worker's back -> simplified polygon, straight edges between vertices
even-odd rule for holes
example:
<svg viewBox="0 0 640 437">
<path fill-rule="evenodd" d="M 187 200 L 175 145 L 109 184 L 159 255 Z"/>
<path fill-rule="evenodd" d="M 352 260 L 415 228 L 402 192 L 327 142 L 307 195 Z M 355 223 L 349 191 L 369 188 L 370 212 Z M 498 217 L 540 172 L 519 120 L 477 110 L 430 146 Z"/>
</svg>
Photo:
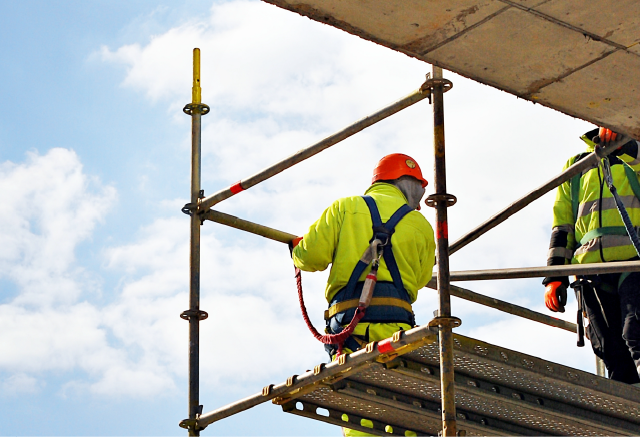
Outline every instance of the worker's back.
<svg viewBox="0 0 640 437">
<path fill-rule="evenodd" d="M 330 274 L 325 292 L 326 300 L 331 301 L 335 294 L 346 285 L 356 264 L 368 246 L 373 235 L 371 214 L 362 196 L 340 198 L 323 212 L 319 220 L 313 224 L 301 242 L 293 251 L 294 262 L 301 269 L 307 271 L 323 271 L 332 263 Z M 396 260 L 404 286 L 412 302 L 416 300 L 418 290 L 424 287 L 431 277 L 434 263 L 435 244 L 432 227 L 420 212 L 411 211 L 397 225 L 391 239 L 393 254 Z M 373 198 L 379 211 L 382 221 L 386 222 L 394 212 L 407 202 L 402 192 L 392 184 L 381 182 L 372 185 L 365 194 Z M 392 281 L 391 275 L 383 259 L 378 272 L 378 281 Z M 358 279 L 363 281 L 368 269 Z"/>
</svg>

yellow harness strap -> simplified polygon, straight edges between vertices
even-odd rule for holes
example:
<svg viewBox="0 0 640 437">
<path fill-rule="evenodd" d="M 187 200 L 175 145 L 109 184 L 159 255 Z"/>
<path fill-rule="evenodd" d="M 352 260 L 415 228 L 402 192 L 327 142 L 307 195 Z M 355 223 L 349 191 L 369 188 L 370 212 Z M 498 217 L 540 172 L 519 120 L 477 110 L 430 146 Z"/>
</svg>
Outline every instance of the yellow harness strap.
<svg viewBox="0 0 640 437">
<path fill-rule="evenodd" d="M 407 302 L 399 298 L 385 297 L 373 297 L 369 306 L 393 306 L 402 308 L 412 313 L 412 306 Z M 333 305 L 329 309 L 324 312 L 324 316 L 325 320 L 328 320 L 335 315 L 353 308 L 357 308 L 359 303 L 359 299 L 350 299 Z"/>
</svg>

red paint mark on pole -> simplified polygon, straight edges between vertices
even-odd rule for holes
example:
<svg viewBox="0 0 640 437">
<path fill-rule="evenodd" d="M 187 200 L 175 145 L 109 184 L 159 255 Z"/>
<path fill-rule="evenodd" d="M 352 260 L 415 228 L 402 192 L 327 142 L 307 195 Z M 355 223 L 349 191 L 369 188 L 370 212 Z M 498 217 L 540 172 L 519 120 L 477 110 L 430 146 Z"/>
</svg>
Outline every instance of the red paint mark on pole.
<svg viewBox="0 0 640 437">
<path fill-rule="evenodd" d="M 448 223 L 446 222 L 438 222 L 436 227 L 437 231 L 436 230 L 437 235 L 436 235 L 438 239 L 444 238 L 448 239 Z"/>
<path fill-rule="evenodd" d="M 391 344 L 391 338 L 388 338 L 378 343 L 378 351 L 381 353 L 386 353 L 394 351 L 395 349 Z"/>
<path fill-rule="evenodd" d="M 244 189 L 241 185 L 241 181 L 238 181 L 237 183 L 233 185 L 229 188 L 230 190 L 234 195 L 240 193 L 238 192 L 244 191 Z"/>
</svg>

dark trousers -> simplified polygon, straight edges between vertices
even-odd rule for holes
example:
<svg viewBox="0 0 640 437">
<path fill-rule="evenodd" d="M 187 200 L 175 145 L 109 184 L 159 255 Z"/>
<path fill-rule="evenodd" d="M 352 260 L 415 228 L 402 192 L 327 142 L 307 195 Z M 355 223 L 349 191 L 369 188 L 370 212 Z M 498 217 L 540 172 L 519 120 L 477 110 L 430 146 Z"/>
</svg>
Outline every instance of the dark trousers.
<svg viewBox="0 0 640 437">
<path fill-rule="evenodd" d="M 620 274 L 602 275 L 595 277 L 588 277 L 591 286 L 585 286 L 582 291 L 583 307 L 589 322 L 586 330 L 595 354 L 603 360 L 608 370 L 609 378 L 615 380 L 631 384 L 640 382 L 637 369 L 640 364 L 640 273 L 631 273 L 619 284 Z"/>
</svg>

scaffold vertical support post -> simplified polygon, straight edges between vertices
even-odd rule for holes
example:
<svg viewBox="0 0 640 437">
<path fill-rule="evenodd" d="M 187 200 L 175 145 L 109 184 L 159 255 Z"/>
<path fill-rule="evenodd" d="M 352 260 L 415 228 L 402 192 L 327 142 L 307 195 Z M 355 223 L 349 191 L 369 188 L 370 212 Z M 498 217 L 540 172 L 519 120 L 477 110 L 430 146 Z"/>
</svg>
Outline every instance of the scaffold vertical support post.
<svg viewBox="0 0 640 437">
<path fill-rule="evenodd" d="M 202 412 L 202 407 L 199 403 L 199 322 L 207 318 L 208 314 L 200 309 L 200 228 L 204 219 L 200 206 L 201 200 L 204 196 L 201 190 L 201 117 L 209 112 L 209 107 L 201 102 L 200 71 L 200 49 L 196 48 L 193 51 L 193 75 L 192 102 L 186 105 L 182 111 L 191 116 L 192 126 L 191 175 L 191 189 L 190 202 L 181 210 L 190 215 L 190 276 L 189 299 L 189 310 L 183 312 L 180 317 L 189 321 L 189 386 L 188 390 L 189 404 L 188 410 L 189 418 L 180 424 L 187 427 L 190 435 L 199 435 L 198 417 Z"/>
<path fill-rule="evenodd" d="M 198 413 L 199 399 L 199 320 L 198 314 L 200 302 L 200 217 L 195 211 L 191 216 L 190 237 L 190 311 L 197 316 L 189 317 L 189 419 L 195 419 Z M 200 199 L 201 179 L 201 111 L 192 109 L 192 151 L 191 174 L 191 204 L 196 205 Z M 201 103 L 200 71 L 200 51 L 197 47 L 193 52 L 193 73 L 192 104 L 197 105 Z M 199 431 L 196 426 L 189 428 L 189 435 L 199 435 Z"/>
<path fill-rule="evenodd" d="M 448 199 L 446 183 L 445 143 L 444 126 L 444 86 L 442 82 L 443 73 L 441 68 L 433 66 L 433 77 L 434 81 L 432 90 L 434 126 L 434 174 L 436 221 L 437 275 L 437 284 L 439 299 L 439 308 L 438 317 L 443 323 L 439 324 L 439 343 L 441 382 L 441 388 L 443 436 L 453 436 L 457 435 L 455 404 L 452 324 L 445 322 L 451 319 L 448 237 L 448 222 L 447 215 Z"/>
</svg>

